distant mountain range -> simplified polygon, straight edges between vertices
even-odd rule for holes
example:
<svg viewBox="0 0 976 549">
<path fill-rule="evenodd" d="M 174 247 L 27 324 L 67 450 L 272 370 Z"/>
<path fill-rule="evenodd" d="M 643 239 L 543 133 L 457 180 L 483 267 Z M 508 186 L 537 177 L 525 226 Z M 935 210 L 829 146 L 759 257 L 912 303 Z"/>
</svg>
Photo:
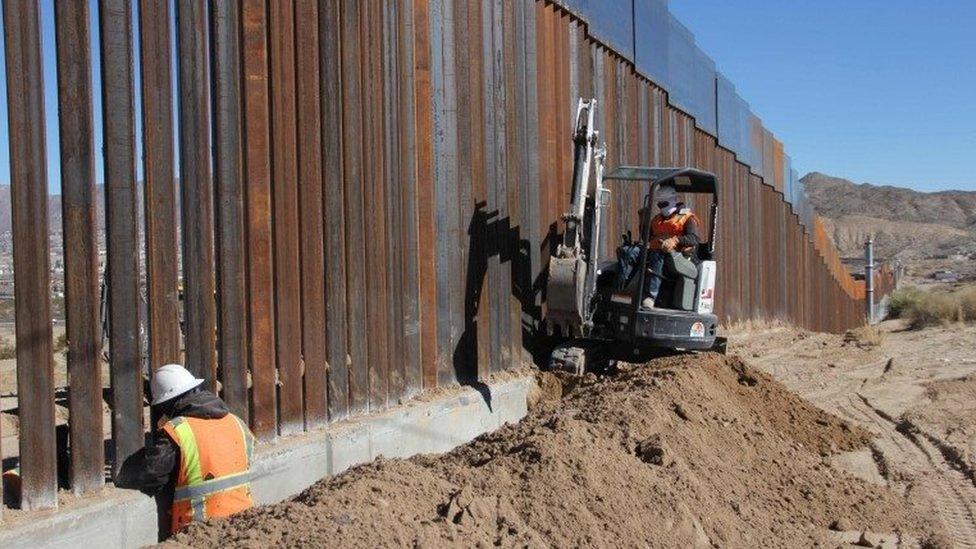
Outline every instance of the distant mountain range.
<svg viewBox="0 0 976 549">
<path fill-rule="evenodd" d="M 0 233 L 6 232 L 12 229 L 10 185 L 0 185 Z M 53 233 L 62 226 L 61 195 L 48 195 L 49 228 Z M 96 213 L 99 225 L 104 226 L 104 214 L 105 202 L 104 185 L 96 185 Z M 137 212 L 138 218 L 141 224 L 144 212 L 142 204 L 142 194 L 143 186 L 140 184 L 136 186 L 137 192 Z M 176 196 L 177 208 L 179 205 L 179 195 Z"/>
<path fill-rule="evenodd" d="M 0 232 L 12 231 L 11 195 L 10 194 L 11 187 L 8 185 L 0 185 Z M 52 232 L 61 227 L 61 195 L 49 195 L 48 200 L 48 208 L 49 228 Z M 104 185 L 96 185 L 97 205 L 97 215 L 100 223 L 103 223 L 104 217 Z"/>
<path fill-rule="evenodd" d="M 855 183 L 813 171 L 800 179 L 814 207 L 824 219 L 829 233 L 843 257 L 856 257 L 862 255 L 863 245 L 868 236 L 874 237 L 876 253 L 879 257 L 913 259 L 946 255 L 976 253 L 976 192 L 954 190 L 926 193 L 904 188 Z"/>
<path fill-rule="evenodd" d="M 864 242 L 870 235 L 874 240 L 878 257 L 912 259 L 957 254 L 976 254 L 976 191 L 945 191 L 925 193 L 899 187 L 856 184 L 845 179 L 812 171 L 800 180 L 819 215 L 823 217 L 829 234 L 843 257 L 861 257 Z M 10 185 L 0 185 L 0 234 L 12 229 Z M 51 232 L 59 232 L 61 225 L 61 196 L 49 196 L 49 221 Z M 96 186 L 98 225 L 104 224 L 104 185 Z M 137 207 L 140 224 L 143 216 L 141 185 L 137 185 L 139 203 Z"/>
</svg>

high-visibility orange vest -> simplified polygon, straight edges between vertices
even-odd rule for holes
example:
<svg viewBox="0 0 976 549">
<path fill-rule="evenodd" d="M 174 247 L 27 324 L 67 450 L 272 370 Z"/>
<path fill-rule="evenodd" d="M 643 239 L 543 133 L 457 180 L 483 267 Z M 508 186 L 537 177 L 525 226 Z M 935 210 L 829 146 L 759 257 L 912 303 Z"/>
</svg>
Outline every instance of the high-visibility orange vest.
<svg viewBox="0 0 976 549">
<path fill-rule="evenodd" d="M 166 423 L 162 429 L 179 447 L 181 460 L 173 498 L 171 532 L 177 533 L 192 521 L 202 521 L 212 518 L 226 517 L 251 507 L 253 503 L 250 491 L 250 470 L 254 439 L 244 422 L 232 413 L 218 419 L 204 419 L 189 417 L 177 417 Z"/>
<path fill-rule="evenodd" d="M 652 239 L 649 247 L 654 250 L 659 250 L 661 247 L 661 241 L 673 237 L 679 237 L 685 235 L 685 226 L 689 220 L 693 220 L 701 225 L 696 215 L 688 209 L 684 209 L 667 218 L 660 214 L 656 215 L 652 220 L 651 225 Z"/>
</svg>

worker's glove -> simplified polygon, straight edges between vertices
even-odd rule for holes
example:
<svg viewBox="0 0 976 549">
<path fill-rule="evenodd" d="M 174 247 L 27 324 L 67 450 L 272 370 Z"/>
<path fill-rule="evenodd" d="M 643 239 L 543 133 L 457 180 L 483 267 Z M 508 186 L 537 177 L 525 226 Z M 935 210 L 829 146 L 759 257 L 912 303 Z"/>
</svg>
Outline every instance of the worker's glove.
<svg viewBox="0 0 976 549">
<path fill-rule="evenodd" d="M 662 250 L 666 252 L 673 252 L 676 248 L 678 244 L 678 237 L 670 237 L 670 238 L 663 240 L 661 246 Z"/>
</svg>

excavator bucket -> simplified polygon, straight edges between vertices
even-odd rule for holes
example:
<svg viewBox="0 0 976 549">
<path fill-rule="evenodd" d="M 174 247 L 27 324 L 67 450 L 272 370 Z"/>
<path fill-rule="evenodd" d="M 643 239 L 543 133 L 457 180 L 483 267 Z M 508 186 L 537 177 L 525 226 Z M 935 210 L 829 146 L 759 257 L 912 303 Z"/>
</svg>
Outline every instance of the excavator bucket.
<svg viewBox="0 0 976 549">
<path fill-rule="evenodd" d="M 571 255 L 567 257 L 558 257 L 554 256 L 550 258 L 546 296 L 546 318 L 554 328 L 558 327 L 564 334 L 576 336 L 580 334 L 583 320 L 583 306 L 584 284 L 586 277 L 586 262 L 578 255 Z"/>
</svg>

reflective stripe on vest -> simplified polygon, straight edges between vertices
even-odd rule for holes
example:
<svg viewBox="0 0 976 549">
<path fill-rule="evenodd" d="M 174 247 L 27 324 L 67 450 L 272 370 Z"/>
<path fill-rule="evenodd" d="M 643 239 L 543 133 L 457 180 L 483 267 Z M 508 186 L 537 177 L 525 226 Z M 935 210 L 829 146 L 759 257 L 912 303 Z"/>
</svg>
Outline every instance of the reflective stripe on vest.
<svg viewBox="0 0 976 549">
<path fill-rule="evenodd" d="M 248 428 L 240 418 L 235 415 L 233 416 L 241 430 L 242 435 L 245 441 L 246 449 L 247 466 L 249 470 L 252 463 L 254 439 L 254 437 Z"/>
<path fill-rule="evenodd" d="M 206 478 L 201 463 L 201 454 L 196 435 L 189 421 L 181 417 L 173 418 L 165 428 L 172 435 L 180 449 L 181 459 L 181 474 L 174 492 L 174 504 L 189 504 L 190 520 L 201 521 L 208 519 L 207 508 L 208 498 L 217 494 L 243 488 L 249 488 L 250 475 L 249 471 L 253 452 L 253 436 L 241 420 L 236 416 L 229 414 L 234 420 L 245 447 L 243 470 L 217 477 Z M 223 418 L 216 420 L 197 420 L 200 421 L 222 421 Z"/>
</svg>

